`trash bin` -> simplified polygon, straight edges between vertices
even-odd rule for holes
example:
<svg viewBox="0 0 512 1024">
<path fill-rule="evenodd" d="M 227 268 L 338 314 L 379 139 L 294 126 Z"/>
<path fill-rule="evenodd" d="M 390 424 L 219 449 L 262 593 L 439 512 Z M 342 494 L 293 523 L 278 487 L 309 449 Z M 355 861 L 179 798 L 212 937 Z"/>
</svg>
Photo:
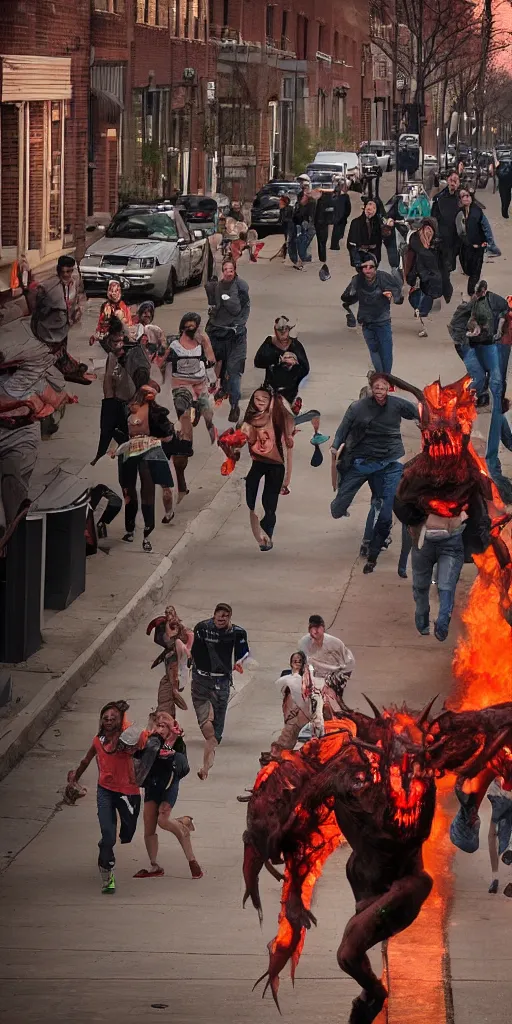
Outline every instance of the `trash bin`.
<svg viewBox="0 0 512 1024">
<path fill-rule="evenodd" d="M 40 622 L 41 580 L 43 557 L 44 522 L 39 518 L 31 521 L 22 520 L 7 543 L 5 557 L 0 559 L 0 662 L 15 663 L 26 660 L 40 648 L 42 643 Z"/>
<path fill-rule="evenodd" d="M 85 530 L 87 501 L 80 506 L 60 512 L 46 513 L 46 557 L 44 587 L 44 607 L 53 610 L 64 610 L 85 590 L 86 576 L 86 545 Z"/>
<path fill-rule="evenodd" d="M 85 589 L 85 571 L 86 549 L 85 530 L 87 506 L 90 488 L 86 480 L 57 467 L 38 476 L 36 467 L 30 488 L 29 496 L 32 501 L 28 518 L 43 518 L 43 559 L 41 568 L 44 609 L 65 610 Z"/>
</svg>

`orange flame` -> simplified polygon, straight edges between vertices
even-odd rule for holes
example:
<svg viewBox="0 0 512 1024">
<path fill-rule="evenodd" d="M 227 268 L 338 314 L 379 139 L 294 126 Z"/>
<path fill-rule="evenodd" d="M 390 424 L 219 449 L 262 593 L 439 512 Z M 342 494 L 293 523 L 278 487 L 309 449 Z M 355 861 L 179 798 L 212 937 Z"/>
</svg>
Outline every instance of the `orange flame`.
<svg viewBox="0 0 512 1024">
<path fill-rule="evenodd" d="M 474 557 L 479 573 L 472 587 L 467 606 L 462 615 L 466 630 L 466 636 L 460 639 L 454 655 L 453 671 L 457 684 L 454 696 L 448 705 L 455 710 L 471 710 L 510 700 L 511 690 L 510 677 L 512 662 L 512 629 L 502 613 L 512 603 L 512 593 L 504 587 L 504 578 L 493 548 L 489 547 L 482 555 Z M 501 532 L 501 538 L 512 553 L 512 531 L 509 523 Z"/>
</svg>

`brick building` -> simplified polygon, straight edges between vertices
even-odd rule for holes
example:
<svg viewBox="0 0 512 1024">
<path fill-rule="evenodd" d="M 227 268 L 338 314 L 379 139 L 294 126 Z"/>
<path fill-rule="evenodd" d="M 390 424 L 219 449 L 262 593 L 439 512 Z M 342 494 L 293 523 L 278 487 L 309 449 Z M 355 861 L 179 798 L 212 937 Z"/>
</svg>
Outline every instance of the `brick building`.
<svg viewBox="0 0 512 1024">
<path fill-rule="evenodd" d="M 83 244 L 85 220 L 90 33 L 89 6 L 87 2 L 71 5 L 65 0 L 0 0 L 0 291 L 4 286 L 5 269 L 21 251 L 27 252 L 33 264 L 58 254 L 64 248 Z"/>
<path fill-rule="evenodd" d="M 309 133 L 311 144 L 332 138 L 340 148 L 353 148 L 375 128 L 386 129 L 385 100 L 374 89 L 367 0 L 277 0 L 103 0 L 0 0 L 0 147 L 0 273 L 22 251 L 28 251 L 33 266 L 67 248 L 82 250 L 87 215 L 114 211 L 120 199 L 171 195 L 176 189 L 220 191 L 247 199 L 278 169 L 291 173 L 299 134 Z"/>
<path fill-rule="evenodd" d="M 209 0 L 210 36 L 218 45 L 218 157 L 219 186 L 224 192 L 229 188 L 246 198 L 276 171 L 291 172 L 297 134 L 305 129 L 312 141 L 326 137 L 337 138 L 339 148 L 354 148 L 370 134 L 373 98 L 372 57 L 369 42 L 369 12 L 367 0 L 280 0 L 274 3 L 255 3 L 248 0 Z"/>
</svg>

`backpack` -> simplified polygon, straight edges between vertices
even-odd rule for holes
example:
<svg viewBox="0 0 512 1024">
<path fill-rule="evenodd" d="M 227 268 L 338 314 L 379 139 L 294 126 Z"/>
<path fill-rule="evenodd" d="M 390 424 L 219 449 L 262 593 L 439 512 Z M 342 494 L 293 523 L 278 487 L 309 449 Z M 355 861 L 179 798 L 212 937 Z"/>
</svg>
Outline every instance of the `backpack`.
<svg viewBox="0 0 512 1024">
<path fill-rule="evenodd" d="M 506 159 L 500 163 L 496 170 L 496 175 L 499 181 L 509 182 L 512 178 L 512 160 Z"/>
</svg>

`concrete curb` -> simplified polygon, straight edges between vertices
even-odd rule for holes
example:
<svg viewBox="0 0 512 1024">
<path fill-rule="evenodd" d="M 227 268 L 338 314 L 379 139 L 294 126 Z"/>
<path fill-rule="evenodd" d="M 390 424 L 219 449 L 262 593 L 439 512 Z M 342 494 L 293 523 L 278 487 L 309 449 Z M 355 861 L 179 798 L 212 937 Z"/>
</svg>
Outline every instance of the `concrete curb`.
<svg viewBox="0 0 512 1024">
<path fill-rule="evenodd" d="M 46 683 L 35 698 L 9 723 L 0 738 L 0 780 L 4 778 L 29 749 L 33 746 L 78 688 L 90 679 L 101 667 L 107 663 L 121 644 L 138 625 L 142 617 L 151 613 L 155 606 L 161 604 L 177 581 L 180 564 L 186 556 L 189 562 L 194 562 L 194 552 L 190 550 L 200 541 L 201 545 L 214 538 L 241 501 L 241 477 L 229 478 L 208 506 L 198 513 L 175 546 L 143 585 L 90 645 L 69 667 L 65 672 Z"/>
</svg>

